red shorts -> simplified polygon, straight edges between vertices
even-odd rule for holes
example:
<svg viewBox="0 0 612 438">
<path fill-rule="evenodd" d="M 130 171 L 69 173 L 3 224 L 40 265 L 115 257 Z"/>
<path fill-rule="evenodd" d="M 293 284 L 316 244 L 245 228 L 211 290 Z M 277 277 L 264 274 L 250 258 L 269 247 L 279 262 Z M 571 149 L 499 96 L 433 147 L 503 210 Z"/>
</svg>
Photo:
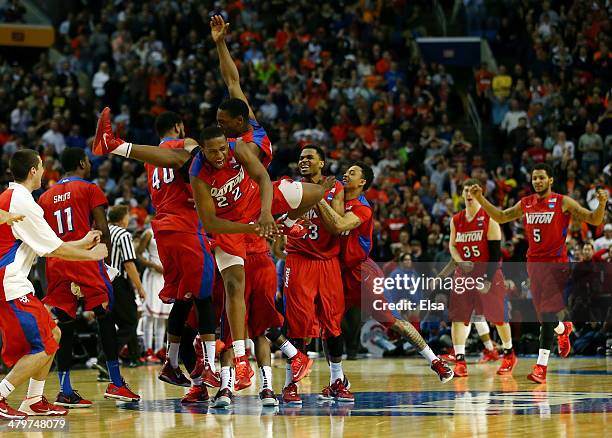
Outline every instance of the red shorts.
<svg viewBox="0 0 612 438">
<path fill-rule="evenodd" d="M 508 322 L 508 311 L 505 298 L 506 294 L 506 290 L 502 271 L 497 269 L 489 291 L 484 295 L 474 288 L 466 289 L 462 293 L 458 293 L 457 287 L 450 293 L 449 308 L 449 317 L 451 321 L 469 323 L 472 313 L 479 315 L 484 315 L 486 320 L 495 323 Z M 454 282 L 459 278 L 469 278 L 455 275 Z"/>
<path fill-rule="evenodd" d="M 237 256 L 243 259 L 246 259 L 248 243 L 245 242 L 246 234 L 214 234 L 215 246 L 220 248 L 226 253 Z M 285 213 L 292 210 L 284 195 L 279 188 L 282 180 L 273 182 L 273 199 L 271 212 L 274 215 Z M 261 209 L 259 202 L 251 211 L 245 213 L 245 217 L 238 222 L 242 223 L 254 223 L 258 221 Z"/>
<path fill-rule="evenodd" d="M 79 299 L 83 298 L 85 310 L 91 310 L 100 305 L 107 303 L 112 307 L 113 301 L 113 289 L 103 261 L 94 262 L 86 261 L 76 262 L 63 260 L 56 258 L 47 258 L 46 273 L 48 284 L 47 294 L 42 301 L 46 305 L 61 309 L 74 319 L 76 314 Z M 72 283 L 79 287 L 73 290 Z"/>
<path fill-rule="evenodd" d="M 372 318 L 384 325 L 392 324 L 396 319 L 390 311 L 386 310 L 377 310 L 382 307 L 375 305 L 375 301 L 380 300 L 386 301 L 383 293 L 377 294 L 375 290 L 374 282 L 376 278 L 384 279 L 384 273 L 374 261 L 369 258 L 366 261 L 349 268 L 342 269 L 342 279 L 345 295 L 345 303 L 346 309 L 353 307 L 361 307 L 362 314 Z"/>
<path fill-rule="evenodd" d="M 49 355 L 54 354 L 60 346 L 53 337 L 52 332 L 56 325 L 48 311 L 37 297 L 31 293 L 21 298 L 10 301 L 0 301 L 0 333 L 2 337 L 2 358 L 7 366 L 11 367 L 26 354 L 34 354 L 44 351 Z"/>
<path fill-rule="evenodd" d="M 281 327 L 284 321 L 283 317 L 277 310 L 275 306 L 275 298 L 277 282 L 275 264 L 267 252 L 248 255 L 245 262 L 245 288 L 246 322 L 249 338 L 255 338 L 264 334 L 269 327 Z M 228 318 L 223 310 L 221 317 L 221 334 L 220 338 L 228 349 L 232 344 L 232 338 Z"/>
<path fill-rule="evenodd" d="M 285 312 L 288 328 L 288 337 L 299 339 L 319 337 L 322 328 L 324 339 L 341 335 L 341 322 L 344 312 L 344 297 L 339 260 L 335 257 L 327 260 L 310 259 L 296 254 L 289 254 L 286 259 L 284 281 Z"/>
<path fill-rule="evenodd" d="M 188 300 L 192 298 L 205 298 L 211 296 L 214 281 L 215 265 L 207 237 L 201 233 L 192 233 L 172 231 L 159 231 L 155 236 L 157 243 L 159 256 L 164 270 L 164 286 L 158 295 L 164 303 L 171 303 L 177 300 Z"/>
<path fill-rule="evenodd" d="M 567 287 L 569 278 L 569 266 L 565 258 L 545 262 L 529 260 L 527 263 L 527 269 L 529 277 L 532 300 L 539 319 L 542 313 L 556 313 L 564 309 L 566 305 L 564 297 L 565 291 Z"/>
</svg>

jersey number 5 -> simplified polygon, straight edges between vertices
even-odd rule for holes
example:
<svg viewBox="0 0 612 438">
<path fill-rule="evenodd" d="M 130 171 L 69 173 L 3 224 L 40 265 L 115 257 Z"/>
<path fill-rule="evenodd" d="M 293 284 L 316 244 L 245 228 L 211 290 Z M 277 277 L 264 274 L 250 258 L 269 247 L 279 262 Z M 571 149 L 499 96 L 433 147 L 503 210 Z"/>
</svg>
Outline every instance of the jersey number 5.
<svg viewBox="0 0 612 438">
<path fill-rule="evenodd" d="M 174 179 L 174 170 L 170 168 L 161 168 L 162 172 L 163 184 L 167 184 L 171 183 Z M 152 175 L 152 180 L 151 184 L 153 189 L 160 190 L 161 184 L 159 173 L 160 168 L 155 168 Z"/>
<path fill-rule="evenodd" d="M 540 242 L 541 240 L 541 233 L 540 235 L 541 230 L 538 228 L 534 228 L 533 231 L 533 238 L 534 242 Z"/>
<path fill-rule="evenodd" d="M 72 212 L 72 207 L 67 208 L 62 210 L 58 210 L 53 213 L 57 221 L 57 226 L 58 232 L 61 236 L 66 232 L 70 232 L 74 231 Z M 63 216 L 64 212 L 66 219 L 66 228 L 65 230 Z"/>
</svg>

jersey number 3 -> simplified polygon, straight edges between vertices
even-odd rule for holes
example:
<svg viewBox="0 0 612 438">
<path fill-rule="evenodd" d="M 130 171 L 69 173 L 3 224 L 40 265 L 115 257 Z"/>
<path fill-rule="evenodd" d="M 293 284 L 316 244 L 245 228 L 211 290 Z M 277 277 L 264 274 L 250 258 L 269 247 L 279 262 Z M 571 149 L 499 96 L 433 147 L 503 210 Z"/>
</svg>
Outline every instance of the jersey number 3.
<svg viewBox="0 0 612 438">
<path fill-rule="evenodd" d="M 164 184 L 168 184 L 172 182 L 175 178 L 174 174 L 174 170 L 170 168 L 162 168 L 162 178 Z M 151 184 L 153 189 L 159 190 L 161 186 L 162 181 L 160 180 L 160 176 L 159 174 L 160 168 L 155 168 L 152 175 L 152 179 Z"/>
</svg>

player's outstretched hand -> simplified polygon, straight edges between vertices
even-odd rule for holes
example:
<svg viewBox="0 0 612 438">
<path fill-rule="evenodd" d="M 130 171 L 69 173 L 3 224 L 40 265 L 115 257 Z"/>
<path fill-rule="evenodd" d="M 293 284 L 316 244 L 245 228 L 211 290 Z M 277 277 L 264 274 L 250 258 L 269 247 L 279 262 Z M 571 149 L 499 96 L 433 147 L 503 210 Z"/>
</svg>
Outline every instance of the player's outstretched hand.
<svg viewBox="0 0 612 438">
<path fill-rule="evenodd" d="M 0 209 L 0 224 L 6 224 L 10 226 L 12 226 L 14 223 L 22 221 L 25 217 L 24 215 L 17 214 L 8 212 Z"/>
<path fill-rule="evenodd" d="M 607 203 L 609 196 L 609 194 L 607 190 L 605 189 L 598 189 L 596 194 L 598 201 L 600 205 L 603 204 L 605 205 Z"/>
<path fill-rule="evenodd" d="M 476 185 L 472 185 L 470 189 L 470 194 L 476 198 L 478 199 L 482 197 L 483 195 L 482 187 L 478 184 L 474 184 Z"/>
<path fill-rule="evenodd" d="M 270 213 L 266 213 L 262 212 L 260 216 L 257 224 L 259 227 L 259 236 L 267 238 L 272 238 L 278 234 L 278 230 L 277 226 L 273 217 Z"/>
<path fill-rule="evenodd" d="M 229 23 L 225 23 L 223 17 L 220 15 L 215 15 L 210 19 L 211 35 L 214 42 L 217 43 L 224 40 L 226 34 L 229 27 Z"/>
<path fill-rule="evenodd" d="M 105 259 L 108 255 L 108 250 L 106 245 L 104 244 L 97 244 L 97 245 L 92 248 L 94 249 L 91 249 L 91 255 L 93 260 L 101 260 Z"/>
</svg>

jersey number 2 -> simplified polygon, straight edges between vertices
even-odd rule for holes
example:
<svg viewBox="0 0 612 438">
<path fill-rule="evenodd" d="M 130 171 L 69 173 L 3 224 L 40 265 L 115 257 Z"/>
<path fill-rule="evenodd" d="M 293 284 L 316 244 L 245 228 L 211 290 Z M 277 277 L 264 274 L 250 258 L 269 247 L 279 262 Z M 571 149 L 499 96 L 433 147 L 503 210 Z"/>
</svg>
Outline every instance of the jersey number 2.
<svg viewBox="0 0 612 438">
<path fill-rule="evenodd" d="M 171 183 L 174 179 L 174 170 L 170 168 L 161 168 L 162 172 L 163 184 L 167 184 Z M 154 189 L 159 190 L 161 186 L 161 183 L 159 173 L 160 168 L 155 168 L 152 175 L 152 180 L 151 184 Z"/>
<path fill-rule="evenodd" d="M 58 229 L 59 234 L 62 235 L 66 232 L 70 232 L 74 231 L 72 212 L 72 207 L 67 208 L 62 210 L 58 210 L 54 212 L 54 216 L 56 217 Z M 64 212 L 66 219 L 66 228 L 65 230 L 63 216 Z"/>
</svg>

